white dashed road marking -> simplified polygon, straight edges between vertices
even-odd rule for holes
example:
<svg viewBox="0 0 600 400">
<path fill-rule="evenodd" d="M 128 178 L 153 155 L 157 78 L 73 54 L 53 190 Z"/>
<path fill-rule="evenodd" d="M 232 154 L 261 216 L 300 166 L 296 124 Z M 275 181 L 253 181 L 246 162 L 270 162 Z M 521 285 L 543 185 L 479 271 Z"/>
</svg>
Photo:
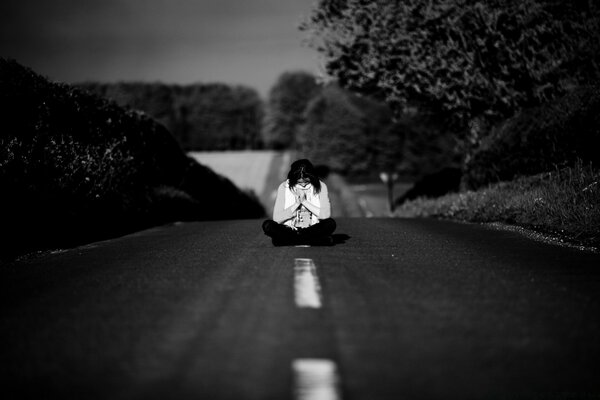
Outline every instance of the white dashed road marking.
<svg viewBox="0 0 600 400">
<path fill-rule="evenodd" d="M 292 364 L 292 369 L 294 381 L 293 393 L 294 395 L 294 400 L 341 400 L 339 386 L 339 378 L 336 363 L 327 359 L 295 359 Z"/>
<path fill-rule="evenodd" d="M 294 277 L 295 301 L 298 307 L 303 308 L 321 308 L 322 304 L 321 297 L 321 289 L 317 275 L 316 267 L 312 259 L 306 258 L 295 258 Z"/>
</svg>

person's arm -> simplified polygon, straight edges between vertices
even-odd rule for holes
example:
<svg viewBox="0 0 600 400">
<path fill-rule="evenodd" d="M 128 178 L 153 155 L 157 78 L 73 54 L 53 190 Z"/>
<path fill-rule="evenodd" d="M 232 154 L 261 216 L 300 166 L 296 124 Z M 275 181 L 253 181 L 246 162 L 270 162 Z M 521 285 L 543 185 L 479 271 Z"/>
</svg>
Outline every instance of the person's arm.
<svg viewBox="0 0 600 400">
<path fill-rule="evenodd" d="M 273 213 L 273 220 L 278 223 L 282 223 L 290 219 L 294 216 L 294 212 L 297 210 L 301 203 L 300 203 L 297 198 L 295 203 L 286 209 L 284 208 L 285 204 L 285 194 L 286 186 L 285 188 L 285 182 L 279 186 L 277 194 L 274 208 Z"/>
<path fill-rule="evenodd" d="M 311 203 L 307 200 L 303 200 L 301 204 L 303 205 L 313 214 L 319 219 L 325 219 L 330 218 L 331 212 L 331 208 L 328 193 L 327 187 L 324 182 L 321 182 L 321 190 L 319 193 L 320 207 L 315 205 Z"/>
</svg>

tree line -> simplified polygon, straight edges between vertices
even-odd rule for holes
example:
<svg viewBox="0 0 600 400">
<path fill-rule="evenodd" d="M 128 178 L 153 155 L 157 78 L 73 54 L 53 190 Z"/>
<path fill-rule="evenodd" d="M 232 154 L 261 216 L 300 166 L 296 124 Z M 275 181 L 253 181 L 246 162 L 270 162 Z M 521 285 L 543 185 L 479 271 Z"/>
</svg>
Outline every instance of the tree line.
<svg viewBox="0 0 600 400">
<path fill-rule="evenodd" d="M 476 123 L 490 126 L 511 116 L 521 109 L 539 105 L 558 98 L 575 86 L 597 79 L 600 65 L 600 6 L 591 0 L 565 2 L 557 0 L 408 0 L 400 2 L 392 0 L 321 0 L 301 29 L 307 31 L 314 47 L 322 53 L 327 72 L 338 79 L 341 85 L 385 100 L 398 115 L 415 106 L 444 118 L 457 134 L 465 134 Z"/>
<path fill-rule="evenodd" d="M 506 154 L 481 155 L 490 148 L 508 149 L 521 145 L 514 135 L 504 134 L 509 118 L 518 118 L 522 126 L 544 125 L 538 118 L 545 112 L 531 110 L 560 102 L 571 93 L 588 93 L 581 87 L 593 87 L 600 79 L 600 6 L 593 1 L 525 0 L 322 0 L 315 3 L 309 16 L 301 26 L 313 48 L 320 53 L 328 82 L 318 82 L 314 74 L 298 71 L 281 74 L 264 102 L 253 89 L 219 84 L 180 86 L 134 84 L 88 85 L 93 90 L 120 103 L 144 110 L 164 124 L 187 150 L 257 149 L 261 148 L 290 149 L 346 175 L 378 174 L 382 170 L 399 171 L 411 177 L 419 177 L 448 166 L 458 167 L 467 172 L 474 161 L 481 168 L 483 158 L 500 166 Z M 556 159 L 526 169 L 532 171 L 565 161 Z M 570 148 L 564 141 L 582 140 L 563 135 L 555 146 Z M 556 152 L 533 156 L 538 149 L 531 149 L 532 158 L 557 157 Z M 571 114 L 555 119 L 557 124 L 569 124 Z M 511 142 L 501 146 L 490 144 L 490 140 Z M 525 129 L 521 136 L 527 136 L 533 129 Z M 519 173 L 518 162 L 511 174 Z M 579 100 L 566 100 L 576 106 Z"/>
<path fill-rule="evenodd" d="M 498 126 L 513 117 L 530 125 L 544 125 L 537 116 L 545 114 L 538 109 L 559 102 L 576 104 L 579 100 L 560 100 L 573 93 L 588 93 L 600 79 L 600 6 L 594 0 L 578 0 L 567 2 L 556 0 L 319 0 L 301 28 L 306 33 L 312 47 L 320 53 L 325 71 L 344 88 L 384 101 L 399 120 L 415 113 L 430 122 L 431 129 L 439 128 L 434 137 L 446 137 L 463 168 L 468 168 L 473 155 L 481 152 L 481 145 L 492 138 L 505 141 L 504 128 Z M 527 139 L 503 146 L 504 150 L 526 144 Z M 569 123 L 569 115 L 556 119 L 558 124 Z M 565 136 L 564 140 L 577 141 L 581 139 Z M 521 137 L 532 129 L 525 128 Z M 486 149 L 495 147 L 486 142 Z M 507 157 L 506 153 L 494 157 Z"/>
<path fill-rule="evenodd" d="M 143 111 L 167 128 L 179 142 L 184 150 L 190 151 L 260 149 L 286 149 L 293 150 L 335 171 L 348 175 L 363 175 L 372 170 L 393 169 L 401 158 L 403 140 L 406 130 L 398 123 L 393 121 L 393 115 L 384 103 L 356 95 L 334 83 L 328 84 L 319 83 L 315 75 L 302 71 L 288 71 L 279 76 L 264 102 L 253 88 L 241 86 L 229 86 L 221 83 L 182 85 L 168 85 L 160 83 L 125 82 L 117 83 L 81 83 L 79 87 L 114 101 L 120 106 Z"/>
<path fill-rule="evenodd" d="M 243 86 L 231 86 L 219 83 L 180 85 L 171 85 L 160 83 L 129 82 L 109 83 L 86 82 L 77 85 L 91 92 L 114 101 L 120 106 L 143 111 L 167 128 L 185 150 L 227 150 L 254 149 L 262 147 L 261 126 L 264 109 L 263 101 L 254 89 Z"/>
</svg>

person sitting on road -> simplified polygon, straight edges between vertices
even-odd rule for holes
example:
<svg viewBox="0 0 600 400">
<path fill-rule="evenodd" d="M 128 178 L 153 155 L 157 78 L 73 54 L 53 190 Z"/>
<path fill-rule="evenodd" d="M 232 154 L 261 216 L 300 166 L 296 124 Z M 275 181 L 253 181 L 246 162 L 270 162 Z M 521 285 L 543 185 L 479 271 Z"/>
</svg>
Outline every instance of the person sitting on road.
<svg viewBox="0 0 600 400">
<path fill-rule="evenodd" d="M 264 221 L 262 227 L 265 234 L 272 238 L 273 246 L 306 244 L 311 245 L 333 245 L 333 240 L 331 236 L 336 228 L 336 223 L 331 217 L 331 208 L 326 184 L 319 179 L 311 162 L 306 159 L 301 159 L 292 163 L 286 180 L 279 185 L 273 213 L 273 219 Z"/>
</svg>

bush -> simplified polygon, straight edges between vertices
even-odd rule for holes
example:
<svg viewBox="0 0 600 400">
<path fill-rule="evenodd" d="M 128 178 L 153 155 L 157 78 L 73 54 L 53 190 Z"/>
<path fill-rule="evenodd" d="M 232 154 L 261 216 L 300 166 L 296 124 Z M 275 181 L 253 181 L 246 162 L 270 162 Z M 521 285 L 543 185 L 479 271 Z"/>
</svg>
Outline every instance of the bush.
<svg viewBox="0 0 600 400">
<path fill-rule="evenodd" d="M 572 166 L 579 159 L 592 163 L 596 166 L 600 165 L 600 108 L 600 85 L 596 84 L 579 88 L 553 103 L 524 111 L 494 129 L 466 163 L 463 185 L 467 188 L 477 188 L 492 182 L 510 180 L 516 177 L 551 171 L 558 167 Z"/>
<path fill-rule="evenodd" d="M 578 162 L 575 166 L 527 177 L 523 177 L 512 181 L 496 183 L 475 191 L 468 191 L 449 195 L 436 199 L 426 199 L 422 198 L 407 202 L 395 210 L 397 217 L 432 217 L 474 222 L 501 222 L 521 226 L 558 237 L 572 243 L 600 248 L 600 172 L 591 166 L 586 166 Z"/>
<path fill-rule="evenodd" d="M 215 178 L 215 174 L 206 167 L 191 162 L 168 131 L 142 113 L 124 110 L 115 104 L 73 87 L 51 82 L 15 62 L 0 58 L 0 111 L 4 125 L 0 133 L 0 183 L 3 193 L 0 199 L 5 240 L 0 256 L 56 246 L 67 246 L 108 237 L 175 220 L 201 219 L 206 216 L 208 207 L 217 207 L 211 211 L 211 218 L 258 217 L 264 215 L 255 199 L 244 195 L 227 180 Z M 235 198 L 243 212 L 232 215 L 218 204 L 227 204 L 230 198 Z"/>
<path fill-rule="evenodd" d="M 461 170 L 458 168 L 446 167 L 434 173 L 427 175 L 415 182 L 411 188 L 394 202 L 395 206 L 400 205 L 407 201 L 422 197 L 426 197 L 430 198 L 435 197 L 439 197 L 448 193 L 459 191 L 461 176 Z"/>
</svg>

